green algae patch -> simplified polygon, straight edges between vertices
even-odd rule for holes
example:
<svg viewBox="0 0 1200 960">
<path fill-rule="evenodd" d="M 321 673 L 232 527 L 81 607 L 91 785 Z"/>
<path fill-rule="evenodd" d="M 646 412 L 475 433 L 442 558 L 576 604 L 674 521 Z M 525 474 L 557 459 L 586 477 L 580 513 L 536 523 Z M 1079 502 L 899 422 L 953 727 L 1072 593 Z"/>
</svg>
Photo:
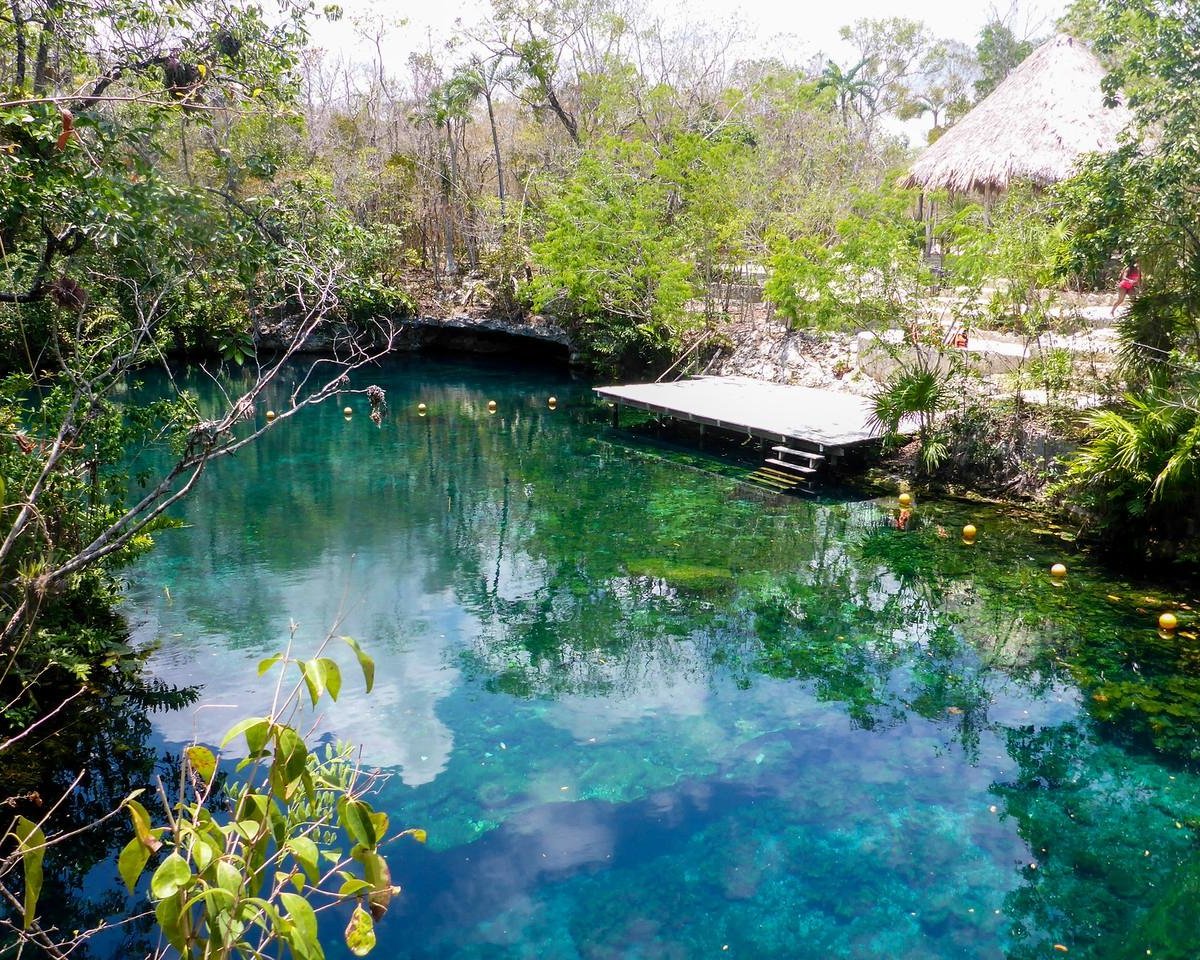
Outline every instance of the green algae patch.
<svg viewBox="0 0 1200 960">
<path fill-rule="evenodd" d="M 700 564 L 675 562 L 658 558 L 629 561 L 626 565 L 627 572 L 633 577 L 647 577 L 664 580 L 672 586 L 682 590 L 705 591 L 731 586 L 734 579 L 732 572 L 724 568 Z"/>
</svg>

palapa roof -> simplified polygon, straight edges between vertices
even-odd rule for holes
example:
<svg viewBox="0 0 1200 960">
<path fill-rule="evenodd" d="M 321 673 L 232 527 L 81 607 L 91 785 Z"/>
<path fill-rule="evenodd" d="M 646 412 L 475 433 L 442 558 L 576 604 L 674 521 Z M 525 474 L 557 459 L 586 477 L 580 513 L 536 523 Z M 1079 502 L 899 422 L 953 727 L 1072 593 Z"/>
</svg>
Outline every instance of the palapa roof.
<svg viewBox="0 0 1200 960">
<path fill-rule="evenodd" d="M 1100 84 L 1106 70 L 1084 44 L 1061 33 L 1040 46 L 986 97 L 920 155 L 901 184 L 907 187 L 919 186 L 928 190 L 947 189 L 957 192 L 987 192 L 1005 189 L 1012 180 L 1027 180 L 1044 187 L 1069 177 L 1082 154 L 1115 150 L 1118 136 L 1132 118 L 1125 106 L 1106 107 Z"/>
</svg>

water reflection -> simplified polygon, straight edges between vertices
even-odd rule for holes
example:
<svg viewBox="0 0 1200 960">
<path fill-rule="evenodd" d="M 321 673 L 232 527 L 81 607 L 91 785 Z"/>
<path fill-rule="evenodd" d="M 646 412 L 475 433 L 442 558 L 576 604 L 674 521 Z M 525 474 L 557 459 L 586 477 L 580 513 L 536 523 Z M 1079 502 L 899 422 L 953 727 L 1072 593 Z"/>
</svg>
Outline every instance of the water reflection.
<svg viewBox="0 0 1200 960">
<path fill-rule="evenodd" d="M 166 716 L 166 711 L 186 709 L 195 699 L 195 691 L 139 678 L 133 665 L 125 662 L 121 668 L 99 671 L 93 676 L 91 697 L 77 701 L 71 713 L 5 752 L 0 774 L 3 793 L 0 820 L 7 826 L 13 816 L 22 815 L 40 823 L 46 817 L 46 833 L 54 842 L 44 862 L 44 882 L 39 902 L 39 919 L 44 928 L 61 932 L 60 940 L 121 918 L 125 923 L 75 947 L 71 957 L 149 956 L 153 935 L 148 916 L 130 907 L 130 900 L 117 880 L 115 857 L 128 838 L 123 835 L 125 816 L 107 820 L 135 790 L 153 791 L 156 775 L 170 778 L 175 767 L 170 756 L 162 756 L 152 735 L 152 716 Z M 23 948 L 0 927 L 0 957 L 29 955 L 28 944 Z M 15 919 L 8 904 L 0 904 L 0 917 Z"/>
<path fill-rule="evenodd" d="M 386 955 L 424 957 L 693 957 L 725 948 L 743 956 L 1035 957 L 1068 945 L 1072 956 L 1198 955 L 1172 911 L 1194 886 L 1194 831 L 1200 828 L 1200 783 L 1192 769 L 1200 689 L 1187 637 L 1170 648 L 1154 638 L 1134 587 L 1104 579 L 1073 558 L 1070 589 L 1054 589 L 1044 573 L 1057 552 L 1013 523 L 979 508 L 921 504 L 918 522 L 898 531 L 873 501 L 810 503 L 764 496 L 738 485 L 728 463 L 611 431 L 582 388 L 544 373 L 523 377 L 489 368 L 405 362 L 382 372 L 393 412 L 382 428 L 340 417 L 340 402 L 271 433 L 249 457 L 220 465 L 187 508 L 188 529 L 169 535 L 132 577 L 131 604 L 144 638 L 162 639 L 157 675 L 203 681 L 206 710 L 168 717 L 157 727 L 166 741 L 217 740 L 235 717 L 264 709 L 269 697 L 253 666 L 288 641 L 288 617 L 299 620 L 301 645 L 316 643 L 331 623 L 363 640 L 378 661 L 376 692 L 362 699 L 353 681 L 318 721 L 326 733 L 364 744 L 365 762 L 395 771 L 381 799 L 396 822 L 427 827 L 430 847 L 401 850 L 395 872 L 407 892 L 380 934 Z M 945 534 L 971 519 L 982 531 L 975 548 Z"/>
</svg>

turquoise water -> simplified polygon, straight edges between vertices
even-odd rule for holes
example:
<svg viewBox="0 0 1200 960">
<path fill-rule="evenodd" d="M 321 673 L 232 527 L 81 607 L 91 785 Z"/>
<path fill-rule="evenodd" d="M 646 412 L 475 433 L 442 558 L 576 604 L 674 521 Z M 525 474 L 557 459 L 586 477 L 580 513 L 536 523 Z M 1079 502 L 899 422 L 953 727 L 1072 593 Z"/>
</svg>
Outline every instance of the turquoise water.
<svg viewBox="0 0 1200 960">
<path fill-rule="evenodd" d="M 386 387 L 391 410 L 377 429 L 361 397 L 342 398 L 268 433 L 262 443 L 214 469 L 181 511 L 187 527 L 159 535 L 159 545 L 130 575 L 130 610 L 140 640 L 161 643 L 150 668 L 171 683 L 203 683 L 201 707 L 156 719 L 164 744 L 216 740 L 238 718 L 263 710 L 272 692 L 254 665 L 286 644 L 294 620 L 298 647 L 315 647 L 331 627 L 359 638 L 378 662 L 376 690 L 364 697 L 352 681 L 319 720 L 319 732 L 363 744 L 364 762 L 391 774 L 378 800 L 396 825 L 425 827 L 430 842 L 392 847 L 393 877 L 405 890 L 378 929 L 380 958 L 980 958 L 1200 956 L 1200 775 L 1200 649 L 1184 609 L 1182 634 L 1164 641 L 1153 629 L 1160 604 L 1191 598 L 1113 579 L 1056 536 L 963 504 L 919 504 L 910 529 L 894 529 L 894 502 L 830 496 L 815 502 L 776 497 L 739 482 L 737 458 L 672 446 L 639 429 L 614 431 L 585 386 L 553 371 L 417 360 L 397 362 L 360 379 Z M 1045 573 L 1055 559 L 1071 565 L 1067 584 L 1056 587 Z M 329 919 L 328 954 L 341 957 L 340 919 Z M 981 529 L 976 547 L 963 546 L 956 532 L 969 520 Z"/>
</svg>

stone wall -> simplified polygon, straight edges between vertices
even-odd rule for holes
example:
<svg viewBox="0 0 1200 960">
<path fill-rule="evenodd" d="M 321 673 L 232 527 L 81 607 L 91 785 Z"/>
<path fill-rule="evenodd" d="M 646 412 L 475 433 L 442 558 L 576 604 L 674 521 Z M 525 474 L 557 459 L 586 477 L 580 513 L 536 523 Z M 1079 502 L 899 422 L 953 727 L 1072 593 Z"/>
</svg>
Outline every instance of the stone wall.
<svg viewBox="0 0 1200 960">
<path fill-rule="evenodd" d="M 432 348 L 491 354 L 514 353 L 546 357 L 559 357 L 573 363 L 578 355 L 566 331 L 545 317 L 531 316 L 514 321 L 465 315 L 441 318 L 423 317 L 391 320 L 395 325 L 393 348 L 400 351 L 414 351 Z M 320 327 L 304 344 L 304 353 L 324 353 L 332 351 L 337 343 L 353 337 L 363 348 L 377 350 L 383 347 L 387 335 L 383 325 L 364 324 L 355 326 L 333 325 Z M 292 329 L 287 322 L 260 326 L 257 339 L 259 347 L 266 350 L 282 350 L 290 340 Z"/>
<path fill-rule="evenodd" d="M 821 334 L 791 329 L 786 322 L 770 319 L 761 319 L 738 327 L 727 334 L 728 344 L 717 356 L 707 372 L 711 374 L 745 376 L 775 382 L 833 389 L 859 394 L 869 393 L 875 384 L 857 367 L 857 342 L 852 334 Z"/>
</svg>

